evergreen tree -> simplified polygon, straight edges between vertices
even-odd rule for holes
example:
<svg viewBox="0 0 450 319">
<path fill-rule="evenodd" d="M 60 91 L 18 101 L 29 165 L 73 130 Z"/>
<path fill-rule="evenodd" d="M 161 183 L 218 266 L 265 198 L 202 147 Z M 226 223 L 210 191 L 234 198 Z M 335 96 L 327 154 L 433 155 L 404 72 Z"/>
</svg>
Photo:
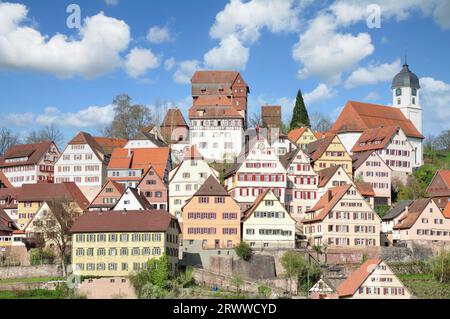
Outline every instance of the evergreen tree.
<svg viewBox="0 0 450 319">
<path fill-rule="evenodd" d="M 303 126 L 307 126 L 310 127 L 310 121 L 309 117 L 303 98 L 301 90 L 299 90 L 297 96 L 295 106 L 293 111 L 293 115 L 292 120 L 290 126 L 290 130 L 292 130 Z"/>
</svg>

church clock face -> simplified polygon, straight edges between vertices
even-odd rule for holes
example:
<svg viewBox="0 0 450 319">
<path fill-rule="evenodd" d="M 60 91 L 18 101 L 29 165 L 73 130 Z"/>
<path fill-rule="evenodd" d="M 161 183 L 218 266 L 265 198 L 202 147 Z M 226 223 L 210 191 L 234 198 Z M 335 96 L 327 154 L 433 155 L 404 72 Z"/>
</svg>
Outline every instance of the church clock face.
<svg viewBox="0 0 450 319">
<path fill-rule="evenodd" d="M 402 94 L 402 89 L 400 88 L 399 87 L 396 91 L 396 96 L 401 96 Z"/>
</svg>

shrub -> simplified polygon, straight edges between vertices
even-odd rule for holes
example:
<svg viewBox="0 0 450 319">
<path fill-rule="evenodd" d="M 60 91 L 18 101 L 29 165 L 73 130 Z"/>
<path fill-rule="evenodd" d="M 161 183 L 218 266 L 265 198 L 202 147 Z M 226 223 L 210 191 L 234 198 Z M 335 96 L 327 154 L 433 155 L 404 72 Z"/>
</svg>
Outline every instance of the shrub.
<svg viewBox="0 0 450 319">
<path fill-rule="evenodd" d="M 448 282 L 450 279 L 450 252 L 445 252 L 443 251 L 436 256 L 430 259 L 431 272 L 432 272 L 434 278 L 441 283 Z"/>
<path fill-rule="evenodd" d="M 253 253 L 251 248 L 247 242 L 242 241 L 239 245 L 235 247 L 235 251 L 238 257 L 246 261 L 249 261 L 251 258 Z"/>
<path fill-rule="evenodd" d="M 30 261 L 31 265 L 36 266 L 34 265 L 51 264 L 53 263 L 55 259 L 55 255 L 53 251 L 46 249 L 39 248 L 35 249 L 31 249 L 30 254 Z"/>
<path fill-rule="evenodd" d="M 134 274 L 130 275 L 130 281 L 134 287 L 138 296 L 141 297 L 144 288 L 147 284 L 151 284 L 165 290 L 168 290 L 169 280 L 169 273 L 168 260 L 167 255 L 164 254 L 161 258 L 157 259 L 150 259 L 147 264 L 147 269 L 144 269 Z M 155 289 L 152 287 L 147 287 L 146 297 Z"/>
<path fill-rule="evenodd" d="M 272 294 L 272 289 L 264 285 L 262 285 L 258 287 L 258 294 L 264 298 L 270 298 L 270 297 Z"/>
</svg>

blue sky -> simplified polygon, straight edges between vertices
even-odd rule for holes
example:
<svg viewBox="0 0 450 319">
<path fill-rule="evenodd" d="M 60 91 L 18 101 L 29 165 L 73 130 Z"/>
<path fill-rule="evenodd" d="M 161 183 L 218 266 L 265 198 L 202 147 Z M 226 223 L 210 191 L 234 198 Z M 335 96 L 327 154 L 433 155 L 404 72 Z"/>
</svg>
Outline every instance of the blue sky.
<svg viewBox="0 0 450 319">
<path fill-rule="evenodd" d="M 334 119 L 348 99 L 391 105 L 391 79 L 400 69 L 406 52 L 410 68 L 421 78 L 422 90 L 421 103 L 424 110 L 424 134 L 435 134 L 450 127 L 450 61 L 448 57 L 450 49 L 450 3 L 445 0 L 366 1 L 256 0 L 201 0 L 191 1 L 91 0 L 65 1 L 41 0 L 37 1 L 0 1 L 0 84 L 2 95 L 0 106 L 0 126 L 8 127 L 24 136 L 30 131 L 52 123 L 59 125 L 67 141 L 80 129 L 96 134 L 111 120 L 113 113 L 110 104 L 116 94 L 128 93 L 136 103 L 152 106 L 157 99 L 166 100 L 186 111 L 190 105 L 190 88 L 188 80 L 196 68 L 240 70 L 251 88 L 250 113 L 259 111 L 260 106 L 266 104 L 282 104 L 284 118 L 289 120 L 297 89 L 302 89 L 310 113 L 321 112 Z M 81 30 L 68 28 L 66 7 L 72 3 L 80 5 L 82 21 Z M 381 28 L 369 28 L 367 24 L 368 6 L 376 2 L 381 10 Z"/>
</svg>

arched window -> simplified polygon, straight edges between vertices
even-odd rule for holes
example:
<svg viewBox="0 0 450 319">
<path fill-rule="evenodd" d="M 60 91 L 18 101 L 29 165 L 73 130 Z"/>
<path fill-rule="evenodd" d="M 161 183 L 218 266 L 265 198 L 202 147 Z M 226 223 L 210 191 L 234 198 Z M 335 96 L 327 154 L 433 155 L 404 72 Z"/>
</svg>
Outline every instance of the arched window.
<svg viewBox="0 0 450 319">
<path fill-rule="evenodd" d="M 417 96 L 417 89 L 413 88 L 412 91 L 412 96 Z"/>
<path fill-rule="evenodd" d="M 397 89 L 396 90 L 396 96 L 401 96 L 402 94 L 402 90 L 403 89 L 399 88 Z"/>
</svg>

